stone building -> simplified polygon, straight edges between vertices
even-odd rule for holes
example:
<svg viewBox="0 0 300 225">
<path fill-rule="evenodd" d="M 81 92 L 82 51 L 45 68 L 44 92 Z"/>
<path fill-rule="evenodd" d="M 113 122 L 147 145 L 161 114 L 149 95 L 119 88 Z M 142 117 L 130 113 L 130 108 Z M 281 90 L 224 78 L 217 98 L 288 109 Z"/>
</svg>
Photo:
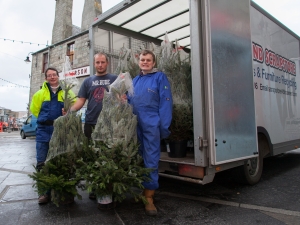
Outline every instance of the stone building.
<svg viewBox="0 0 300 225">
<path fill-rule="evenodd" d="M 49 67 L 55 67 L 61 73 L 65 61 L 65 57 L 68 56 L 71 62 L 72 70 L 68 73 L 78 78 L 79 83 L 76 90 L 74 90 L 76 95 L 84 79 L 91 74 L 93 74 L 93 55 L 98 52 L 103 52 L 107 54 L 109 58 L 109 62 L 108 73 L 115 73 L 118 67 L 120 55 L 124 48 L 133 50 L 131 52 L 136 52 L 148 46 L 150 42 L 143 41 L 130 36 L 130 34 L 122 35 L 110 27 L 103 27 L 93 30 L 94 41 L 90 43 L 90 26 L 99 19 L 98 17 L 102 12 L 101 0 L 85 0 L 82 16 L 82 23 L 81 28 L 72 25 L 72 4 L 73 0 L 56 0 L 56 7 L 55 18 L 52 35 L 52 41 L 51 45 L 32 54 L 32 60 L 29 103 L 34 93 L 39 90 L 45 79 L 44 72 Z"/>
<path fill-rule="evenodd" d="M 32 54 L 30 85 L 30 90 L 29 103 L 34 93 L 40 89 L 45 79 L 44 72 L 49 67 L 55 67 L 60 73 L 65 61 L 65 57 L 68 56 L 73 70 L 69 72 L 76 76 L 79 81 L 79 87 L 85 77 L 90 75 L 89 54 L 89 36 L 88 32 L 89 24 L 91 24 L 98 15 L 102 13 L 101 0 L 85 0 L 82 16 L 82 28 L 78 27 L 72 24 L 72 16 L 73 0 L 56 0 L 55 18 L 52 33 L 52 44 Z"/>
</svg>

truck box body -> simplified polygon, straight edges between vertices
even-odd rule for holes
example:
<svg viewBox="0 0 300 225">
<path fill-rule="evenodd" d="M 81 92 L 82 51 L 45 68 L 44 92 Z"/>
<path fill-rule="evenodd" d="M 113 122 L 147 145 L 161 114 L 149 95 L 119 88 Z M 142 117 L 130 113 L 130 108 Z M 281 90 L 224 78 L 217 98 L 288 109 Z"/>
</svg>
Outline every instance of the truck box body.
<svg viewBox="0 0 300 225">
<path fill-rule="evenodd" d="M 208 183 L 213 180 L 215 173 L 234 167 L 243 166 L 254 183 L 258 181 L 261 174 L 263 157 L 279 154 L 300 147 L 300 106 L 297 100 L 297 84 L 300 78 L 299 70 L 300 38 L 285 27 L 254 3 L 247 0 L 167 0 L 155 0 L 151 1 L 143 0 L 124 1 L 98 17 L 90 28 L 90 63 L 92 69 L 94 52 L 103 51 L 109 53 L 111 62 L 111 72 L 115 69 L 117 63 L 114 58 L 114 52 L 125 45 L 134 51 L 143 46 L 149 46 L 150 42 L 159 45 L 167 31 L 170 41 L 178 39 L 180 43 L 191 55 L 194 130 L 193 151 L 183 158 L 169 158 L 165 151 L 161 153 L 160 168 L 160 175 L 202 184 Z M 250 163 L 254 168 L 248 168 Z"/>
<path fill-rule="evenodd" d="M 299 37 L 287 31 L 277 22 L 273 19 L 263 14 L 257 9 L 253 7 L 251 11 L 251 20 L 253 59 L 253 69 L 256 109 L 256 119 L 259 130 L 269 136 L 271 144 L 271 155 L 276 155 L 299 147 L 300 131 L 299 133 L 300 103 L 297 94 L 297 85 L 300 81 L 299 66 L 299 58 L 300 52 Z"/>
</svg>

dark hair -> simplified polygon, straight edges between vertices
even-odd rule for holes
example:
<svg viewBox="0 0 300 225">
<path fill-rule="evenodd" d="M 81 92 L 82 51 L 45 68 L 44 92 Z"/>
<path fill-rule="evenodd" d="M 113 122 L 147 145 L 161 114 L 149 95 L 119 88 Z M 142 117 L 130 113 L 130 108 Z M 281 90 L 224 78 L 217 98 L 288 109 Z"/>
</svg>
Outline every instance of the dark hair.
<svg viewBox="0 0 300 225">
<path fill-rule="evenodd" d="M 109 62 L 108 57 L 105 53 L 99 52 L 100 53 L 96 53 L 94 56 L 94 60 L 95 62 L 95 57 L 98 56 L 104 56 L 106 59 L 107 64 Z"/>
<path fill-rule="evenodd" d="M 142 50 L 140 54 L 141 55 L 146 56 L 144 55 L 150 54 L 152 56 L 153 60 L 153 62 L 156 62 L 156 58 L 154 53 L 153 52 L 153 51 L 146 49 L 144 50 Z"/>
<path fill-rule="evenodd" d="M 50 70 L 52 70 L 56 72 L 57 76 L 59 76 L 59 73 L 57 69 L 52 67 L 48 67 L 45 72 L 45 78 L 47 78 L 47 72 Z"/>
</svg>

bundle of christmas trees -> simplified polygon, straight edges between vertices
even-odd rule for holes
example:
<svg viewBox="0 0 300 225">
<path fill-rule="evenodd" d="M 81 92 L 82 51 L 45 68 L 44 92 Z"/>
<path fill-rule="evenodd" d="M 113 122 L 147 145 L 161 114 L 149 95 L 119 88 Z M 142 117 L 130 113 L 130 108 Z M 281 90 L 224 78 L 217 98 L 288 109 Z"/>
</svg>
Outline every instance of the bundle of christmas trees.
<svg viewBox="0 0 300 225">
<path fill-rule="evenodd" d="M 80 165 L 76 174 L 86 180 L 86 189 L 90 192 L 95 193 L 99 198 L 107 195 L 113 197 L 114 201 L 121 201 L 126 198 L 126 194 L 130 194 L 136 198 L 144 198 L 141 195 L 133 191 L 133 187 L 143 189 L 142 182 L 148 179 L 146 175 L 151 171 L 143 167 L 143 161 L 141 157 L 138 153 L 138 146 L 136 130 L 137 121 L 136 117 L 132 112 L 132 108 L 124 98 L 125 94 L 133 94 L 132 80 L 129 73 L 121 74 L 109 88 L 109 92 L 105 92 L 103 103 L 103 107 L 98 119 L 95 129 L 92 134 L 93 143 L 92 148 L 88 148 L 86 154 L 88 157 L 79 160 Z"/>
</svg>

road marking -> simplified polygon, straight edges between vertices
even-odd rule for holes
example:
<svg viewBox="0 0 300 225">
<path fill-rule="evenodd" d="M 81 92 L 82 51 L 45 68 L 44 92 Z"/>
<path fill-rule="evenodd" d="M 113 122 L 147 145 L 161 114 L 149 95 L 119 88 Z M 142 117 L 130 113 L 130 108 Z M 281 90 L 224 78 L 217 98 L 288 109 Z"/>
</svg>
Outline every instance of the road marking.
<svg viewBox="0 0 300 225">
<path fill-rule="evenodd" d="M 16 170 L 1 168 L 0 167 L 0 171 L 4 171 L 8 172 L 19 173 L 29 175 L 30 175 L 34 172 L 29 172 Z"/>
<path fill-rule="evenodd" d="M 9 203 L 22 201 L 33 200 L 35 199 L 28 199 L 16 200 L 8 201 L 4 201 L 3 198 L 7 193 L 11 187 L 21 186 L 30 185 L 32 186 L 34 183 L 24 183 L 26 184 L 22 184 L 6 185 L 5 187 L 0 194 L 0 204 L 5 203 Z"/>
<path fill-rule="evenodd" d="M 179 194 L 172 193 L 166 192 L 160 192 L 160 194 L 175 197 L 193 200 L 196 200 L 211 203 L 219 204 L 221 205 L 225 205 L 242 208 L 249 209 L 257 210 L 262 211 L 274 213 L 287 215 L 292 216 L 296 216 L 300 217 L 300 212 L 298 211 L 287 210 L 269 207 L 254 205 L 239 203 L 228 201 L 221 200 L 208 198 L 203 197 L 191 196 Z"/>
</svg>

